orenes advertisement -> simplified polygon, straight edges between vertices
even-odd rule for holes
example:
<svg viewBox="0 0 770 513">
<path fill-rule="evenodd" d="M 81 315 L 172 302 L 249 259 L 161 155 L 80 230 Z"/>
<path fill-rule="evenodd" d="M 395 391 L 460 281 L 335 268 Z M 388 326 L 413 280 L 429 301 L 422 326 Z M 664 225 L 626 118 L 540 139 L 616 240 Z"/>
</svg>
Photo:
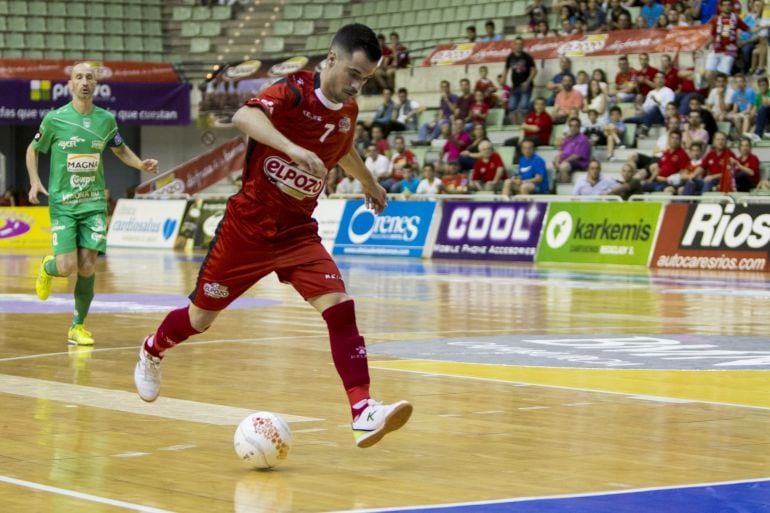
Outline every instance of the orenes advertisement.
<svg viewBox="0 0 770 513">
<path fill-rule="evenodd" d="M 391 201 L 382 214 L 376 215 L 368 208 L 363 200 L 347 201 L 335 242 L 333 255 L 372 255 L 410 257 L 420 257 L 424 255 L 429 232 L 436 208 L 436 203 L 431 201 Z"/>
</svg>

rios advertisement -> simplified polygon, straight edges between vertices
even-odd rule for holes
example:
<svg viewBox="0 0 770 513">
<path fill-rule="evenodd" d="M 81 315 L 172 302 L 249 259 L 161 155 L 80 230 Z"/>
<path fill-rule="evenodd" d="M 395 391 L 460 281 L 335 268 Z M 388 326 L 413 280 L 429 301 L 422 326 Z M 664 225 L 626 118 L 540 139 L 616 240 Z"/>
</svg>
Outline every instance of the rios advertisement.
<svg viewBox="0 0 770 513">
<path fill-rule="evenodd" d="M 769 271 L 768 261 L 770 240 L 770 205 L 739 205 L 729 204 L 697 204 L 693 205 L 675 204 L 666 206 L 660 232 L 651 263 L 651 267 L 685 269 L 743 271 Z"/>
<path fill-rule="evenodd" d="M 662 207 L 658 204 L 634 203 L 554 203 L 549 206 L 547 221 L 541 236 L 537 258 L 538 262 L 597 263 L 647 266 Z"/>
<path fill-rule="evenodd" d="M 442 219 L 431 257 L 465 259 L 480 259 L 533 262 L 546 210 L 546 203 L 462 202 L 446 202 L 443 207 Z"/>
<path fill-rule="evenodd" d="M 436 206 L 436 202 L 426 201 L 392 201 L 381 215 L 376 215 L 367 208 L 363 200 L 355 200 L 347 202 L 340 224 L 333 251 L 334 255 L 373 255 L 415 257 L 423 256 L 428 235 Z"/>
</svg>

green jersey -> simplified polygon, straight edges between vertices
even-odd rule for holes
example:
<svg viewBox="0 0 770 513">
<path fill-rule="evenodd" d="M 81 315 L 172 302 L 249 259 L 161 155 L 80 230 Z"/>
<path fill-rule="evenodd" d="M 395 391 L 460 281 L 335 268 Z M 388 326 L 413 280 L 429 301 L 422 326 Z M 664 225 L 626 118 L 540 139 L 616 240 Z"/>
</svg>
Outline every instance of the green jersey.
<svg viewBox="0 0 770 513">
<path fill-rule="evenodd" d="M 102 153 L 106 147 L 118 147 L 123 144 L 114 115 L 95 105 L 88 115 L 79 114 L 71 102 L 62 107 L 47 113 L 42 122 L 32 144 L 33 148 L 44 153 L 51 152 L 50 167 L 50 175 L 48 187 L 51 212 L 80 213 L 106 209 L 104 169 L 102 158 Z"/>
</svg>

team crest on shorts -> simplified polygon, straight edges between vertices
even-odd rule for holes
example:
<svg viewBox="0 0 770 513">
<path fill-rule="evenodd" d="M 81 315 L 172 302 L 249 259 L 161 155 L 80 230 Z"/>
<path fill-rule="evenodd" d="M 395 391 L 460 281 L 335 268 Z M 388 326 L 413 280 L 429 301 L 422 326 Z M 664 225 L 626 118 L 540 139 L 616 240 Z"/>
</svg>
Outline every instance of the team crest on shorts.
<svg viewBox="0 0 770 513">
<path fill-rule="evenodd" d="M 349 131 L 351 127 L 351 122 L 350 118 L 346 116 L 339 121 L 339 130 L 340 132 L 345 133 Z"/>
<path fill-rule="evenodd" d="M 227 286 L 224 286 L 218 283 L 207 283 L 203 285 L 203 289 L 204 295 L 217 299 L 223 299 L 229 297 L 229 290 Z"/>
</svg>

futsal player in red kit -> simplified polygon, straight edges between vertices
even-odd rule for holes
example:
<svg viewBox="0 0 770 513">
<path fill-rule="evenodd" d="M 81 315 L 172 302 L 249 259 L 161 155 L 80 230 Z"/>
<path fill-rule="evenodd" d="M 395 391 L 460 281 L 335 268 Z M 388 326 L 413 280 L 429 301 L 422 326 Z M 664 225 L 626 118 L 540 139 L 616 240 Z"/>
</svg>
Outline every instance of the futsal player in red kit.
<svg viewBox="0 0 770 513">
<path fill-rule="evenodd" d="M 360 181 L 370 207 L 378 214 L 386 208 L 386 194 L 365 167 L 353 144 L 358 108 L 354 98 L 366 81 L 374 75 L 381 57 L 381 52 L 375 33 L 363 24 L 351 24 L 341 28 L 333 38 L 325 67 L 321 72 L 299 71 L 275 83 L 236 112 L 232 121 L 249 139 L 242 190 L 232 197 L 202 265 L 188 306 L 169 313 L 155 332 L 146 338 L 141 348 L 134 375 L 138 395 L 150 403 L 160 394 L 160 364 L 165 351 L 208 328 L 222 310 L 264 276 L 274 271 L 282 281 L 290 283 L 323 316 L 329 331 L 332 357 L 350 402 L 354 437 L 359 447 L 370 447 L 387 433 L 403 426 L 411 415 L 412 405 L 405 400 L 385 405 L 370 398 L 368 366 L 365 343 L 358 331 L 353 300 L 348 296 L 337 266 L 321 243 L 312 215 L 328 169 L 338 164 L 348 173 Z"/>
</svg>

